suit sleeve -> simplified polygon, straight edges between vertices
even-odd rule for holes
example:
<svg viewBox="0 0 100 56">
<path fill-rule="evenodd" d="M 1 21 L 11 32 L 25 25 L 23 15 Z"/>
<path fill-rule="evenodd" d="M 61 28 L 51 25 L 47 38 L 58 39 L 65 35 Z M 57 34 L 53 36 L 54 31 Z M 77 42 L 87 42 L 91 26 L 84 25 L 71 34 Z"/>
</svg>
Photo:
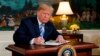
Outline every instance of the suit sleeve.
<svg viewBox="0 0 100 56">
<path fill-rule="evenodd" d="M 56 39 L 59 34 L 60 36 L 60 34 L 57 30 L 53 24 L 53 22 L 52 24 L 51 22 L 52 30 L 51 36 L 54 41 Z"/>
<path fill-rule="evenodd" d="M 15 44 L 29 44 L 31 39 L 32 39 L 32 38 L 29 33 L 26 32 L 28 32 L 27 27 L 24 21 L 21 21 L 21 23 L 19 27 L 15 32 L 13 36 L 13 41 L 14 39 Z"/>
</svg>

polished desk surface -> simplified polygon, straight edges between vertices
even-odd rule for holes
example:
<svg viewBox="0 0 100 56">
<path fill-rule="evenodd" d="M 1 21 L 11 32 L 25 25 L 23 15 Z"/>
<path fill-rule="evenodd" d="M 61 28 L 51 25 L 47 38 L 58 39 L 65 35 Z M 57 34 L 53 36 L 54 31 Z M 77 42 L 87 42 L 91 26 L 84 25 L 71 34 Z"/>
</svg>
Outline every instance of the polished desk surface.
<svg viewBox="0 0 100 56">
<path fill-rule="evenodd" d="M 23 55 L 30 55 L 39 54 L 52 53 L 57 53 L 57 52 L 59 48 L 60 47 L 64 45 L 65 45 L 65 44 L 57 46 L 52 45 L 54 46 L 48 45 L 17 45 L 11 44 L 13 45 L 9 45 L 6 49 L 16 52 L 17 52 Z M 80 50 L 84 49 L 82 50 L 87 49 L 91 49 L 99 47 L 97 46 L 96 45 L 92 43 L 88 43 L 82 42 L 83 43 L 72 44 L 72 45 L 76 50 Z M 68 43 L 67 42 L 67 44 L 68 44 Z"/>
</svg>

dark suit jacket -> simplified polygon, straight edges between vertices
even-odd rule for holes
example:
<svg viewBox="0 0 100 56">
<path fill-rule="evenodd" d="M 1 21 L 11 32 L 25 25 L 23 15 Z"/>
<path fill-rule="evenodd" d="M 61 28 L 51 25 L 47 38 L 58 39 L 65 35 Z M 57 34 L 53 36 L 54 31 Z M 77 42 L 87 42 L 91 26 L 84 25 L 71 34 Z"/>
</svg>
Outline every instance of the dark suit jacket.
<svg viewBox="0 0 100 56">
<path fill-rule="evenodd" d="M 16 44 L 29 44 L 32 39 L 40 36 L 39 26 L 38 23 L 36 15 L 35 17 L 29 17 L 22 20 L 20 26 L 19 27 L 15 32 L 13 36 L 13 39 Z M 49 21 L 49 22 L 45 24 L 45 28 L 44 39 L 47 41 L 51 39 L 56 39 L 56 38 L 59 34 L 56 30 L 53 24 Z"/>
</svg>

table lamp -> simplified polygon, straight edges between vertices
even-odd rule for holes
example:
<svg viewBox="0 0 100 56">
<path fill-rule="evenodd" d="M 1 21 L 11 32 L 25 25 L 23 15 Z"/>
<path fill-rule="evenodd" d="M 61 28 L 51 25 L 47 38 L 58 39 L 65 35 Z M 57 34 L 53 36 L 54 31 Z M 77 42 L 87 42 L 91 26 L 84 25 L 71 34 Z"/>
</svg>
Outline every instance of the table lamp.
<svg viewBox="0 0 100 56">
<path fill-rule="evenodd" d="M 59 3 L 59 5 L 58 9 L 56 13 L 56 15 L 62 15 L 61 19 L 62 27 L 63 25 L 62 29 L 62 33 L 66 33 L 66 28 L 68 17 L 65 15 L 72 15 L 73 13 L 71 9 L 70 5 L 68 1 L 63 1 Z"/>
</svg>

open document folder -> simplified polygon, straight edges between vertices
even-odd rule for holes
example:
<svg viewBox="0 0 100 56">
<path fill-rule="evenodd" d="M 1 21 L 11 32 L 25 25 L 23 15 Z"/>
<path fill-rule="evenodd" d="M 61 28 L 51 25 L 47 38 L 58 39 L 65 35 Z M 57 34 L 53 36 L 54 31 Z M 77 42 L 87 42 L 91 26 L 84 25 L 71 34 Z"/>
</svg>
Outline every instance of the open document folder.
<svg viewBox="0 0 100 56">
<path fill-rule="evenodd" d="M 60 45 L 65 43 L 56 42 L 55 40 L 52 40 L 45 42 L 44 45 Z M 66 43 L 70 42 L 71 41 L 67 41 L 66 39 Z"/>
</svg>

